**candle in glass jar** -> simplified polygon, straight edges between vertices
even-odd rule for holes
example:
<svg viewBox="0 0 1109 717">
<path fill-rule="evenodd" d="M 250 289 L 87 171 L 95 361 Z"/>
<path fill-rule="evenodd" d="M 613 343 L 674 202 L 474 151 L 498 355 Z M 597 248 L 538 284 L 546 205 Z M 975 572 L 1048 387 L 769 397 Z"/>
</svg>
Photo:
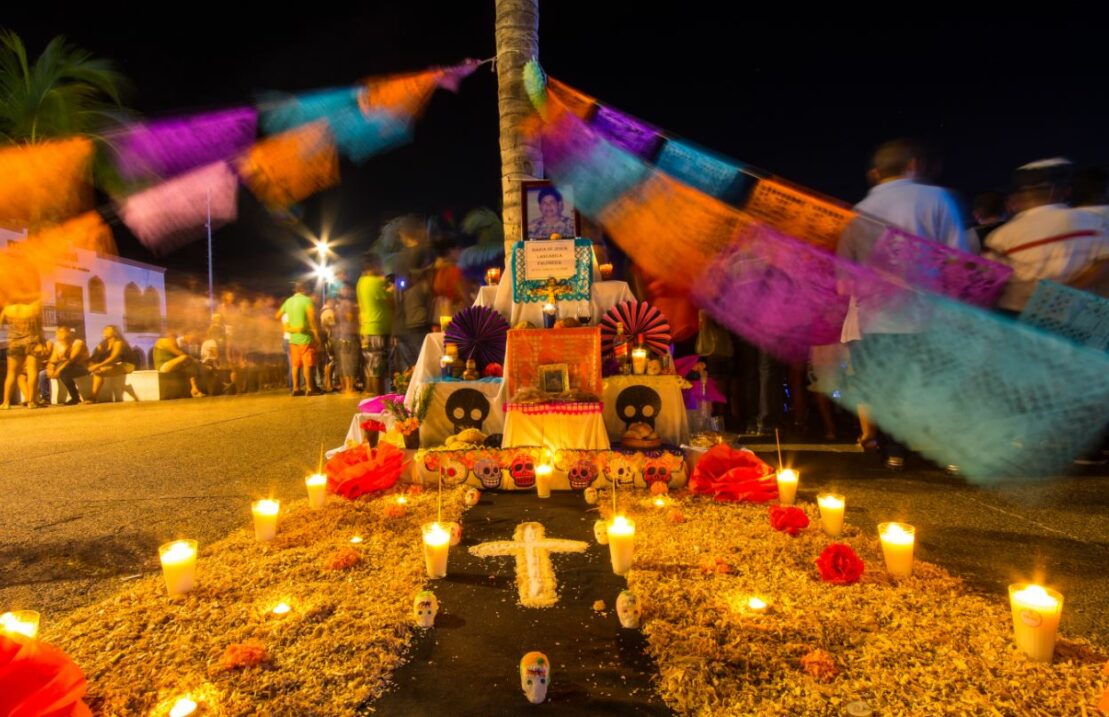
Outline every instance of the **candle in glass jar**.
<svg viewBox="0 0 1109 717">
<path fill-rule="evenodd" d="M 647 351 L 643 348 L 637 348 L 632 351 L 632 358 L 633 374 L 638 375 L 642 375 L 645 373 L 647 361 Z"/>
<path fill-rule="evenodd" d="M 799 480 L 798 474 L 791 469 L 786 469 L 778 472 L 776 477 L 779 494 L 779 501 L 781 505 L 789 506 L 794 504 Z"/>
<path fill-rule="evenodd" d="M 315 509 L 320 509 L 324 507 L 326 499 L 327 477 L 322 474 L 314 474 L 307 477 L 305 481 L 308 494 L 310 508 Z"/>
<path fill-rule="evenodd" d="M 447 570 L 448 556 L 451 538 L 451 532 L 438 522 L 433 522 L 422 525 L 423 539 L 423 546 L 426 571 L 428 578 L 440 578 L 445 577 Z"/>
<path fill-rule="evenodd" d="M 748 612 L 755 614 L 765 614 L 768 610 L 768 605 L 765 601 L 758 597 L 751 597 L 747 600 L 746 607 Z"/>
<path fill-rule="evenodd" d="M 623 575 L 631 568 L 634 552 L 635 526 L 634 522 L 629 520 L 622 515 L 617 515 L 607 527 L 607 533 L 609 544 L 611 561 L 614 573 L 618 575 Z"/>
<path fill-rule="evenodd" d="M 445 333 L 447 329 L 452 321 L 453 316 L 439 316 L 441 331 Z"/>
<path fill-rule="evenodd" d="M 442 378 L 449 378 L 452 374 L 455 358 L 448 354 L 442 356 L 440 359 L 441 375 Z"/>
<path fill-rule="evenodd" d="M 492 267 L 486 270 L 486 281 L 488 285 L 498 285 L 501 274 L 501 269 L 497 267 Z"/>
<path fill-rule="evenodd" d="M 613 273 L 613 264 L 609 263 L 601 263 L 599 266 L 599 270 L 602 280 L 606 281 L 610 279 Z"/>
<path fill-rule="evenodd" d="M 915 537 L 915 528 L 911 525 L 892 522 L 879 524 L 879 530 L 884 557 L 888 574 L 894 577 L 909 577 L 912 572 Z"/>
<path fill-rule="evenodd" d="M 553 470 L 552 466 L 548 464 L 540 464 L 535 468 L 537 494 L 539 498 L 549 498 L 551 494 L 551 482 Z"/>
<path fill-rule="evenodd" d="M 0 633 L 7 633 L 13 635 L 19 635 L 32 639 L 37 636 L 39 629 L 41 616 L 38 612 L 31 610 L 18 610 L 0 615 Z"/>
<path fill-rule="evenodd" d="M 1014 629 L 1015 642 L 1020 650 L 1031 660 L 1041 662 L 1052 662 L 1057 632 L 1061 616 L 1063 597 L 1059 592 L 1032 584 L 1014 584 L 1009 586 L 1009 590 Z"/>
<path fill-rule="evenodd" d="M 256 539 L 263 542 L 271 541 L 276 537 L 279 508 L 279 500 L 259 500 L 252 505 L 252 510 Z"/>
<path fill-rule="evenodd" d="M 836 494 L 824 494 L 817 497 L 824 533 L 830 537 L 838 537 L 842 531 L 844 522 L 845 504 L 844 496 Z"/>
<path fill-rule="evenodd" d="M 553 328 L 557 318 L 557 307 L 552 303 L 545 303 L 542 309 L 544 323 L 544 327 L 548 329 Z"/>
<path fill-rule="evenodd" d="M 169 713 L 169 717 L 188 717 L 196 712 L 198 704 L 186 696 L 177 700 Z"/>
<path fill-rule="evenodd" d="M 195 573 L 197 550 L 197 540 L 179 540 L 162 545 L 159 549 L 159 555 L 169 596 L 179 595 L 189 592 L 195 586 Z"/>
</svg>

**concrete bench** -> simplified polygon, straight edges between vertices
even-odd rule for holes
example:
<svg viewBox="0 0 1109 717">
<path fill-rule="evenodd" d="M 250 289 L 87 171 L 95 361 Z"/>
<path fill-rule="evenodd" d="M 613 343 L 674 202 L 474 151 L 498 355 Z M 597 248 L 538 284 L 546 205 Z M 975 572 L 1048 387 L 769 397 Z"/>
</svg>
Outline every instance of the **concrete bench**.
<svg viewBox="0 0 1109 717">
<path fill-rule="evenodd" d="M 166 400 L 190 397 L 188 378 L 182 374 L 167 374 L 152 370 L 145 370 L 119 376 L 105 377 L 98 402 L 139 401 L 151 401 Z M 51 379 L 51 392 L 54 403 L 62 403 L 69 399 L 68 391 L 58 380 Z M 76 379 L 75 383 L 83 398 L 91 397 L 91 387 L 92 379 L 91 375 Z"/>
</svg>

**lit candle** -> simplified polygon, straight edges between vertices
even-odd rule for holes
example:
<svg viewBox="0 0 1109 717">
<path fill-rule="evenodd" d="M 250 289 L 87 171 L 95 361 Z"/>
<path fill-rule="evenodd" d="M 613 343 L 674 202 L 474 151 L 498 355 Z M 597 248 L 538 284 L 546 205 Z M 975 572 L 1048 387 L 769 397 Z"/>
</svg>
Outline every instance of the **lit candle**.
<svg viewBox="0 0 1109 717">
<path fill-rule="evenodd" d="M 799 477 L 797 473 L 790 469 L 786 469 L 777 472 L 777 484 L 779 492 L 779 504 L 788 506 L 793 505 L 795 501 Z"/>
<path fill-rule="evenodd" d="M 289 613 L 291 609 L 287 603 L 281 602 L 272 609 L 272 613 L 276 615 L 283 615 Z"/>
<path fill-rule="evenodd" d="M 633 374 L 638 375 L 642 375 L 645 373 L 647 361 L 647 351 L 643 348 L 637 348 L 632 351 L 632 356 Z"/>
<path fill-rule="evenodd" d="M 911 575 L 912 571 L 915 536 L 915 529 L 912 525 L 891 522 L 878 525 L 885 562 L 888 574 L 894 577 L 907 577 Z"/>
<path fill-rule="evenodd" d="M 492 267 L 486 270 L 486 279 L 488 285 L 498 285 L 501 274 L 500 268 Z"/>
<path fill-rule="evenodd" d="M 768 610 L 768 604 L 763 600 L 757 597 L 750 597 L 747 601 L 746 605 L 747 611 L 756 614 L 765 614 Z"/>
<path fill-rule="evenodd" d="M 544 327 L 548 329 L 553 328 L 557 317 L 557 307 L 552 303 L 545 303 L 542 309 L 543 313 Z"/>
<path fill-rule="evenodd" d="M 184 697 L 177 700 L 169 713 L 169 717 L 187 717 L 195 713 L 198 706 L 196 702 L 186 697 Z"/>
<path fill-rule="evenodd" d="M 540 464 L 535 468 L 536 476 L 536 484 L 537 494 L 539 498 L 549 498 L 551 494 L 551 482 L 553 467 L 548 464 Z"/>
<path fill-rule="evenodd" d="M 655 507 L 660 509 L 666 507 L 667 503 L 665 497 L 659 496 L 654 499 L 653 503 Z"/>
<path fill-rule="evenodd" d="M 440 358 L 441 378 L 447 378 L 451 377 L 455 359 L 453 355 L 447 354 Z"/>
<path fill-rule="evenodd" d="M 613 265 L 610 263 L 603 263 L 599 265 L 599 269 L 602 280 L 606 281 L 610 279 L 613 273 Z"/>
<path fill-rule="evenodd" d="M 40 614 L 32 610 L 21 610 L 0 614 L 0 632 L 12 635 L 19 635 L 33 639 L 38 635 L 40 620 Z"/>
<path fill-rule="evenodd" d="M 168 594 L 172 596 L 188 593 L 194 587 L 197 550 L 197 540 L 179 540 L 162 545 L 159 549 L 159 553 Z"/>
<path fill-rule="evenodd" d="M 1038 585 L 1022 584 L 1011 584 L 1009 588 L 1011 607 L 1014 625 L 1015 640 L 1018 647 L 1030 660 L 1041 662 L 1052 662 L 1058 625 L 1061 617 L 1063 597 L 1059 592 Z"/>
<path fill-rule="evenodd" d="M 440 316 L 439 319 L 440 321 L 441 331 L 445 333 L 452 320 L 453 316 Z"/>
<path fill-rule="evenodd" d="M 363 542 L 363 538 L 360 536 L 354 536 L 350 538 L 350 543 L 355 544 L 360 544 Z"/>
<path fill-rule="evenodd" d="M 322 474 L 314 474 L 307 477 L 305 482 L 307 489 L 310 507 L 313 509 L 320 509 L 324 507 L 326 499 L 327 477 Z"/>
<path fill-rule="evenodd" d="M 824 532 L 830 537 L 838 537 L 843 530 L 845 507 L 845 497 L 837 494 L 824 494 L 817 497 Z"/>
<path fill-rule="evenodd" d="M 634 522 L 629 520 L 622 515 L 617 515 L 613 521 L 607 525 L 607 534 L 609 542 L 611 562 L 615 574 L 623 576 L 631 567 L 634 551 L 635 526 Z"/>
<path fill-rule="evenodd" d="M 428 578 L 440 578 L 445 577 L 447 570 L 448 556 L 451 538 L 451 532 L 435 521 L 422 525 L 423 537 L 423 544 L 426 570 Z"/>
<path fill-rule="evenodd" d="M 279 500 L 261 500 L 251 505 L 252 509 L 256 539 L 265 542 L 271 541 L 275 538 L 277 530 L 277 522 L 279 511 Z"/>
</svg>

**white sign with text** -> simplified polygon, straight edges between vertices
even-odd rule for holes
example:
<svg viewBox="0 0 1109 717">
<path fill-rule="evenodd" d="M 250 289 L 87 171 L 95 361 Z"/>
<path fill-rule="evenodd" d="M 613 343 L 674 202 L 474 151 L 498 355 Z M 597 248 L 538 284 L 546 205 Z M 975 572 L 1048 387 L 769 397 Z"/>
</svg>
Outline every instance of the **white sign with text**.
<svg viewBox="0 0 1109 717">
<path fill-rule="evenodd" d="M 525 256 L 525 279 L 529 281 L 544 281 L 552 277 L 556 279 L 565 279 L 573 277 L 576 272 L 576 264 L 575 243 L 573 239 L 567 240 L 536 240 L 524 242 Z"/>
</svg>

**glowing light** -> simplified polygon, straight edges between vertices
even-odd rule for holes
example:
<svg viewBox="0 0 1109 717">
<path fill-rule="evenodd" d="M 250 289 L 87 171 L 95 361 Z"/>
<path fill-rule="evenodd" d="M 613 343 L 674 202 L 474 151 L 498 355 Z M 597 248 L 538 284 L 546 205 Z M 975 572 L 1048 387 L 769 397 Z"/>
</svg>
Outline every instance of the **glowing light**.
<svg viewBox="0 0 1109 717">
<path fill-rule="evenodd" d="M 272 613 L 276 615 L 283 615 L 289 613 L 291 609 L 287 603 L 281 602 L 272 609 Z"/>
<path fill-rule="evenodd" d="M 396 503 L 399 505 L 406 505 L 408 502 L 406 497 L 402 495 L 396 498 Z"/>
<path fill-rule="evenodd" d="M 758 597 L 750 597 L 747 602 L 747 608 L 751 611 L 757 613 L 762 613 L 766 611 L 768 607 L 767 603 Z"/>
<path fill-rule="evenodd" d="M 169 713 L 169 717 L 186 717 L 192 714 L 196 711 L 198 706 L 196 702 L 188 698 L 179 698 Z"/>
<path fill-rule="evenodd" d="M 360 544 L 363 542 L 363 538 L 360 536 L 354 536 L 350 538 L 350 543 L 355 544 Z"/>
</svg>

